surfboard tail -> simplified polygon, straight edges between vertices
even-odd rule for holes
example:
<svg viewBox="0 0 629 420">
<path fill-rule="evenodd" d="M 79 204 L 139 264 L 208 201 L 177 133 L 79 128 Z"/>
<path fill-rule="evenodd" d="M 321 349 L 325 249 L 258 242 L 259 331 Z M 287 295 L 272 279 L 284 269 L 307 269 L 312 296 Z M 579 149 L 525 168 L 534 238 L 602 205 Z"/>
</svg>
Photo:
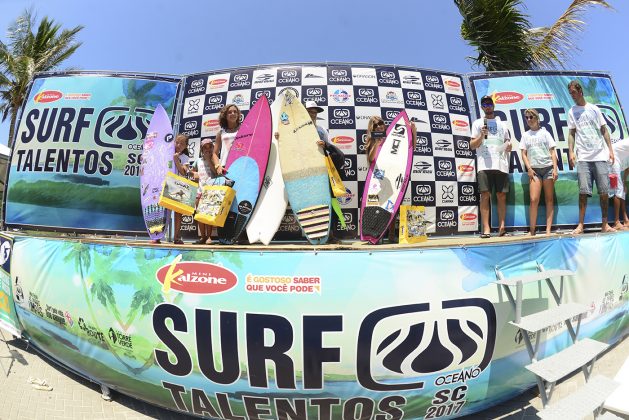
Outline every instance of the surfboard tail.
<svg viewBox="0 0 629 420">
<path fill-rule="evenodd" d="M 362 221 L 361 240 L 366 240 L 372 243 L 376 243 L 384 234 L 392 220 L 393 214 L 379 206 L 369 206 L 364 208 L 364 211 L 362 217 Z"/>
<path fill-rule="evenodd" d="M 299 222 L 308 240 L 312 243 L 321 243 L 327 240 L 329 234 L 330 220 L 330 210 L 329 205 L 318 205 L 305 208 L 296 213 Z"/>
</svg>

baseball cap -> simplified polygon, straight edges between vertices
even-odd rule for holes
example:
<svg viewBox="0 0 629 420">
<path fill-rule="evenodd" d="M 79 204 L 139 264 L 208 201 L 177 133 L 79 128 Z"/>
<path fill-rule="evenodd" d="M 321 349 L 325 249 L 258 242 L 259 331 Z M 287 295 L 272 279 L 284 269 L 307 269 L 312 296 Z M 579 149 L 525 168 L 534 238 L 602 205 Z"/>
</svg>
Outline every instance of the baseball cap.
<svg viewBox="0 0 629 420">
<path fill-rule="evenodd" d="M 306 109 L 310 109 L 312 108 L 316 109 L 317 113 L 320 113 L 324 111 L 315 101 L 306 101 L 305 105 Z"/>
<path fill-rule="evenodd" d="M 481 105 L 484 103 L 489 102 L 492 104 L 494 104 L 494 102 L 492 96 L 488 95 L 486 95 L 482 97 L 480 101 Z"/>
</svg>

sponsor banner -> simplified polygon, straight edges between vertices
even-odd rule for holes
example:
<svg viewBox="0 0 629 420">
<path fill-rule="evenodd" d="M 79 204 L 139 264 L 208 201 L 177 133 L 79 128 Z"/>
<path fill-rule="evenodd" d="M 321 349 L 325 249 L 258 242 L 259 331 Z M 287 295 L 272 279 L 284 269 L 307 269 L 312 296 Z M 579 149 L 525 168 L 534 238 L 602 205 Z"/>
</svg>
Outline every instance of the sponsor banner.
<svg viewBox="0 0 629 420">
<path fill-rule="evenodd" d="M 609 75 L 604 73 L 566 72 L 526 72 L 528 73 L 490 74 L 471 75 L 470 79 L 477 110 L 481 108 L 479 103 L 481 96 L 490 95 L 494 99 L 496 115 L 507 124 L 511 133 L 513 149 L 510 158 L 510 171 L 511 189 L 507 203 L 506 225 L 528 227 L 529 182 L 519 148 L 519 141 L 528 128 L 524 118 L 524 111 L 529 108 L 534 108 L 540 113 L 540 124 L 555 138 L 558 161 L 559 177 L 555 184 L 555 225 L 577 225 L 579 211 L 578 204 L 579 196 L 576 169 L 570 167 L 568 160 L 568 113 L 574 103 L 568 92 L 567 85 L 571 80 L 578 80 L 582 86 L 587 102 L 597 105 L 601 110 L 613 143 L 629 137 L 626 119 Z M 596 192 L 588 200 L 585 222 L 589 224 L 600 224 L 599 198 Z M 546 218 L 545 205 L 539 207 L 537 226 L 544 226 Z M 609 220 L 614 220 L 613 211 L 610 206 Z M 496 225 L 497 219 L 493 218 L 492 222 Z M 479 117 L 479 113 L 473 119 Z"/>
<path fill-rule="evenodd" d="M 22 111 L 22 116 L 17 126 L 13 154 L 8 176 L 5 223 L 15 226 L 25 225 L 87 231 L 112 231 L 146 233 L 140 205 L 139 176 L 143 140 L 156 105 L 162 104 L 169 115 L 173 115 L 180 79 L 146 76 L 109 76 L 69 73 L 52 76 L 39 76 L 34 79 Z M 184 89 L 192 95 L 185 98 L 182 111 L 184 130 L 197 130 L 203 110 L 207 76 L 200 76 L 187 79 Z"/>
<path fill-rule="evenodd" d="M 0 328 L 17 337 L 21 337 L 21 329 L 16 313 L 14 299 L 22 300 L 22 295 L 21 289 L 17 288 L 14 296 L 11 278 L 11 257 L 13 245 L 13 239 L 6 235 L 0 233 Z"/>
<path fill-rule="evenodd" d="M 217 252 L 64 241 L 24 237 L 16 239 L 11 264 L 11 281 L 19 286 L 23 297 L 15 304 L 24 333 L 41 351 L 86 377 L 134 397 L 185 414 L 235 419 L 234 413 L 263 412 L 266 419 L 309 418 L 312 411 L 351 412 L 354 418 L 376 418 L 394 414 L 399 418 L 425 418 L 447 409 L 455 415 L 468 415 L 515 396 L 535 385 L 533 377 L 523 368 L 529 362 L 526 349 L 494 285 L 496 265 L 509 277 L 536 269 L 530 265 L 531 252 L 546 269 L 574 269 L 574 287 L 564 288 L 565 300 L 586 302 L 593 310 L 583 315 L 580 335 L 613 344 L 628 333 L 627 261 L 624 252 L 629 246 L 629 232 L 612 235 L 530 241 L 490 246 L 386 250 L 313 252 L 295 249 L 262 254 L 232 250 Z M 426 223 L 468 226 L 475 208 L 454 206 L 426 213 Z M 572 343 L 567 329 L 560 323 L 543 331 L 542 356 L 551 356 Z M 524 287 L 524 300 L 532 311 L 543 309 L 552 295 L 535 287 Z M 342 210 L 347 229 L 356 227 L 355 209 Z"/>
<path fill-rule="evenodd" d="M 373 116 L 381 116 L 388 125 L 403 108 L 417 129 L 419 139 L 413 155 L 425 157 L 431 169 L 414 168 L 410 179 L 436 182 L 433 157 L 456 158 L 474 158 L 473 151 L 469 150 L 469 107 L 461 81 L 461 75 L 404 67 L 340 64 L 292 64 L 255 68 L 247 67 L 188 76 L 185 87 L 205 81 L 205 95 L 202 91 L 185 89 L 182 100 L 184 104 L 180 126 L 192 126 L 196 121 L 196 129 L 190 133 L 195 137 L 214 137 L 218 131 L 218 112 L 225 103 L 234 103 L 245 112 L 264 94 L 271 102 L 286 89 L 294 90 L 295 95 L 303 102 L 314 101 L 325 110 L 317 115 L 317 124 L 328 130 L 329 140 L 343 151 L 353 166 L 339 172 L 346 182 L 357 182 L 356 187 L 365 181 L 368 166 L 364 158 L 368 121 Z M 301 231 L 290 223 L 283 223 L 275 239 L 296 240 L 301 238 Z M 352 191 L 357 197 L 345 199 L 344 209 L 359 209 L 360 191 Z M 186 106 L 189 97 L 196 100 L 201 97 L 199 109 L 195 108 L 188 115 Z M 408 187 L 406 202 L 411 205 L 416 200 L 412 189 Z M 338 237 L 347 237 L 352 230 L 340 232 L 333 226 Z M 467 142 L 467 149 L 457 146 L 456 141 Z M 437 229 L 435 233 L 451 234 L 451 229 L 441 232 Z M 433 203 L 437 199 L 438 191 L 434 191 Z M 454 176 L 447 181 L 456 181 Z M 286 221 L 292 217 L 287 213 Z"/>
</svg>

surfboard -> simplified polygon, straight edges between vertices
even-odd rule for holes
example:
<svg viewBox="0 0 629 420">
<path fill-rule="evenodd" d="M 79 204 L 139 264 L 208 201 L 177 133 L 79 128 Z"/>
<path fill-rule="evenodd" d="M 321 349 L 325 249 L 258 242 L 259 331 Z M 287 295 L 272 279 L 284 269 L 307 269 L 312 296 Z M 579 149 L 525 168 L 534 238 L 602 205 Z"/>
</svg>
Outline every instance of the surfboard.
<svg viewBox="0 0 629 420">
<path fill-rule="evenodd" d="M 272 124 L 269 104 L 266 96 L 261 96 L 248 113 L 241 126 L 232 144 L 226 163 L 227 177 L 235 182 L 233 187 L 237 193 L 223 227 L 217 229 L 220 243 L 233 244 L 244 230 L 256 204 L 263 183 L 268 161 L 272 134 Z"/>
<path fill-rule="evenodd" d="M 279 114 L 284 95 L 278 95 L 270 107 L 272 122 L 272 140 L 266 172 L 256 207 L 247 225 L 246 229 L 248 240 L 252 244 L 258 241 L 268 246 L 278 229 L 280 225 L 288 204 L 288 200 L 280 166 L 278 141 L 274 138 L 274 133 L 278 131 Z"/>
<path fill-rule="evenodd" d="M 397 115 L 388 128 L 385 140 L 380 146 L 367 174 L 361 205 L 360 230 L 361 240 L 376 244 L 384 234 L 391 223 L 403 199 L 408 184 L 412 161 L 413 149 L 412 134 L 409 121 L 406 112 L 402 111 Z"/>
<path fill-rule="evenodd" d="M 305 108 L 292 93 L 286 92 L 281 105 L 278 129 L 279 135 L 279 153 L 282 173 L 289 202 L 308 241 L 312 244 L 322 244 L 327 242 L 330 226 L 330 215 L 331 197 L 327 170 L 322 149 L 316 143 L 319 138 L 315 126 Z"/>
<path fill-rule="evenodd" d="M 163 183 L 167 172 L 171 171 L 173 166 L 174 140 L 170 119 L 162 105 L 158 104 L 153 114 L 143 143 L 142 162 L 140 166 L 140 188 L 142 212 L 150 239 L 158 240 L 164 238 L 168 214 L 166 209 L 158 205 Z"/>
</svg>

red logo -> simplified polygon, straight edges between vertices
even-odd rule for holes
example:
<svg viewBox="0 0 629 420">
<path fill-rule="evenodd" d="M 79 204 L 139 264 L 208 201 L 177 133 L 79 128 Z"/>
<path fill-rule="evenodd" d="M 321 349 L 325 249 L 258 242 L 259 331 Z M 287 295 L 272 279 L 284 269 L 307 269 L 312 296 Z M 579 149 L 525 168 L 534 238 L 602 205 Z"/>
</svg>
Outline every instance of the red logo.
<svg viewBox="0 0 629 420">
<path fill-rule="evenodd" d="M 35 95 L 34 100 L 35 102 L 42 103 L 46 103 L 53 102 L 62 98 L 63 96 L 62 92 L 58 91 L 44 91 Z"/>
<path fill-rule="evenodd" d="M 446 80 L 445 83 L 447 85 L 454 88 L 458 88 L 461 87 L 461 84 L 455 81 L 451 80 Z"/>
<path fill-rule="evenodd" d="M 468 127 L 469 125 L 468 123 L 462 120 L 454 120 L 453 119 L 452 124 L 458 127 Z"/>
<path fill-rule="evenodd" d="M 349 144 L 355 141 L 354 140 L 352 137 L 346 136 L 337 136 L 333 138 L 333 143 L 344 145 L 342 144 Z"/>
<path fill-rule="evenodd" d="M 474 171 L 474 166 L 468 165 L 459 165 L 458 168 L 460 172 L 469 173 Z"/>
<path fill-rule="evenodd" d="M 477 219 L 477 217 L 475 214 L 471 213 L 464 213 L 460 215 L 460 219 L 466 221 L 472 221 Z"/>
<path fill-rule="evenodd" d="M 226 79 L 222 79 L 222 78 L 220 79 L 215 79 L 210 81 L 209 84 L 210 86 L 215 87 L 222 85 L 228 82 L 228 80 Z"/>
<path fill-rule="evenodd" d="M 208 120 L 204 122 L 203 121 L 203 126 L 207 127 L 208 128 L 214 128 L 218 126 L 219 126 L 219 120 Z"/>
<path fill-rule="evenodd" d="M 492 95 L 494 99 L 494 103 L 499 104 L 510 104 L 518 102 L 524 99 L 524 95 L 517 92 L 512 92 L 509 91 L 505 92 L 499 92 Z"/>
<path fill-rule="evenodd" d="M 200 294 L 212 294 L 225 292 L 235 287 L 238 281 L 237 276 L 231 271 L 221 266 L 203 262 L 179 262 L 180 258 L 176 258 L 173 262 L 160 268 L 156 273 L 156 278 L 163 286 L 163 291 L 167 293 L 170 289 L 185 293 Z"/>
</svg>

